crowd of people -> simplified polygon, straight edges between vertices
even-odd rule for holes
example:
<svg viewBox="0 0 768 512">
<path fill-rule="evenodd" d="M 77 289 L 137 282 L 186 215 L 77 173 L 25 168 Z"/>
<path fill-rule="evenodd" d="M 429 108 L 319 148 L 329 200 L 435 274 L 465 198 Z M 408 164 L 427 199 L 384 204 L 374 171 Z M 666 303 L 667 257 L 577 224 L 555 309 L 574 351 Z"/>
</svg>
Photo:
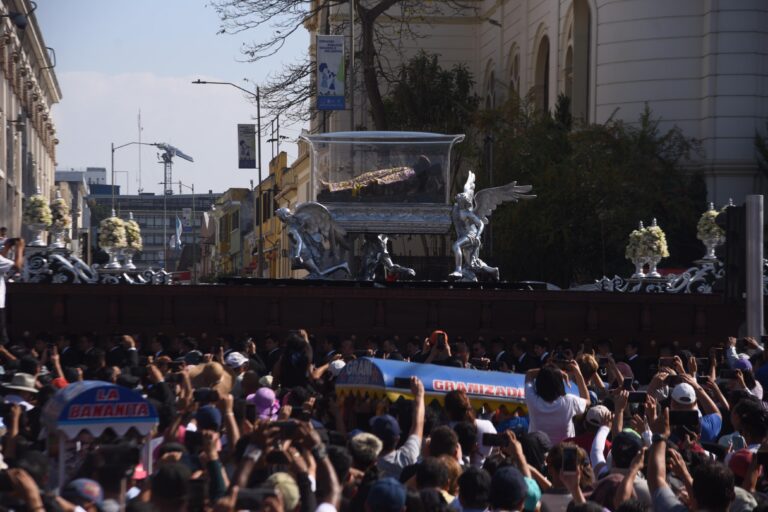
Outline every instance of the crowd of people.
<svg viewBox="0 0 768 512">
<path fill-rule="evenodd" d="M 768 511 L 768 411 L 762 395 L 768 379 L 765 351 L 759 340 L 730 338 L 713 347 L 625 343 L 619 357 L 608 340 L 583 343 L 494 339 L 450 340 L 447 332 L 435 331 L 425 338 L 315 337 L 300 329 L 281 337 L 154 335 L 28 334 L 0 345 L 1 416 L 0 510 L 60 511 L 219 511 L 252 510 L 304 512 L 363 511 L 371 512 L 510 511 Z M 524 374 L 525 399 L 494 408 L 460 390 L 434 396 L 417 377 L 411 377 L 403 397 L 394 402 L 364 393 L 341 397 L 335 391 L 335 382 L 348 363 L 363 356 L 444 366 L 447 373 L 463 368 Z M 109 430 L 97 437 L 85 431 L 61 445 L 43 421 L 42 410 L 57 392 L 81 380 L 105 381 L 139 391 L 157 411 L 160 421 L 147 450 L 141 452 L 142 436 L 130 430 L 122 437 Z M 67 472 L 61 482 L 55 461 L 63 454 Z"/>
</svg>

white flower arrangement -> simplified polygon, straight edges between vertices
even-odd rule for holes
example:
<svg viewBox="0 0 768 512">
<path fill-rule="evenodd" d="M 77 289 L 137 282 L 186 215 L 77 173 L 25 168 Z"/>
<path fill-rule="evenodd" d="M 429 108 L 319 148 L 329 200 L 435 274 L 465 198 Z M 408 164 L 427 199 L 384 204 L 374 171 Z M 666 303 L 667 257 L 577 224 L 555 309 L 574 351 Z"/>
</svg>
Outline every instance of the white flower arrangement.
<svg viewBox="0 0 768 512">
<path fill-rule="evenodd" d="M 105 249 L 112 248 L 124 248 L 127 244 L 125 222 L 118 217 L 112 216 L 101 221 L 99 228 L 99 246 Z"/>
<path fill-rule="evenodd" d="M 53 221 L 52 217 L 51 210 L 45 197 L 39 194 L 37 194 L 32 196 L 28 199 L 23 212 L 23 220 L 26 225 L 42 225 L 46 227 L 50 227 Z"/>
<path fill-rule="evenodd" d="M 669 253 L 665 233 L 656 223 L 655 218 L 653 224 L 648 227 L 643 227 L 641 222 L 639 228 L 631 232 L 629 237 L 629 241 L 625 251 L 625 257 L 633 261 L 651 258 L 664 258 L 669 257 Z"/>
<path fill-rule="evenodd" d="M 643 251 L 644 229 L 641 224 L 640 228 L 632 231 L 629 236 L 629 240 L 625 252 L 625 257 L 630 260 L 637 260 L 644 257 Z"/>
<path fill-rule="evenodd" d="M 61 230 L 67 229 L 71 227 L 72 219 L 69 207 L 66 200 L 60 197 L 53 200 L 50 206 L 52 217 L 52 224 L 54 228 Z"/>
<path fill-rule="evenodd" d="M 644 246 L 646 250 L 647 257 L 656 257 L 665 258 L 670 256 L 664 231 L 657 225 L 654 218 L 654 221 L 652 225 L 645 229 L 644 237 Z"/>
<path fill-rule="evenodd" d="M 127 247 L 135 250 L 140 251 L 143 249 L 143 243 L 140 228 L 138 224 L 135 220 L 131 219 L 125 222 L 125 228 Z"/>
<path fill-rule="evenodd" d="M 721 227 L 716 224 L 716 219 L 720 212 L 714 209 L 714 206 L 711 202 L 709 209 L 702 214 L 697 224 L 697 239 L 704 241 L 719 241 L 721 244 L 725 238 L 725 232 Z"/>
</svg>

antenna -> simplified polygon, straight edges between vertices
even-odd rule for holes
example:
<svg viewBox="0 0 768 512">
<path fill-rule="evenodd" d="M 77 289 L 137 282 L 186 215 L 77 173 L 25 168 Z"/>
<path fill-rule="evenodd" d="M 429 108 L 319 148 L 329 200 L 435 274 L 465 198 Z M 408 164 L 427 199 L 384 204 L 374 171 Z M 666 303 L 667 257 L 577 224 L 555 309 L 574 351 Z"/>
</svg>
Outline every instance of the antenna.
<svg viewBox="0 0 768 512">
<path fill-rule="evenodd" d="M 193 158 L 183 152 L 179 149 L 166 143 L 154 143 L 153 145 L 164 151 L 159 156 L 164 166 L 164 195 L 173 195 L 172 184 L 172 161 L 173 157 L 177 156 L 187 161 L 194 162 Z"/>
</svg>

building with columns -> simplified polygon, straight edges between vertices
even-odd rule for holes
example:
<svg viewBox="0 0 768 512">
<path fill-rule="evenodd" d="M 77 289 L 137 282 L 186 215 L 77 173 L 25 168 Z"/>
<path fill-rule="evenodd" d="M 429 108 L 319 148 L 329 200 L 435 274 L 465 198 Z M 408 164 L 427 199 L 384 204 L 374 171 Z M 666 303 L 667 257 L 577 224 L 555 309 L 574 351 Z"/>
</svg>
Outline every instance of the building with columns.
<svg viewBox="0 0 768 512">
<path fill-rule="evenodd" d="M 635 123 L 646 104 L 661 121 L 661 130 L 677 125 L 686 136 L 701 140 L 702 152 L 692 165 L 704 173 L 710 200 L 722 206 L 731 197 L 741 203 L 747 194 L 764 192 L 768 184 L 758 168 L 754 145 L 755 133 L 768 134 L 768 1 L 752 0 L 477 0 L 460 12 L 447 9 L 421 17 L 416 11 L 405 15 L 418 38 L 402 39 L 387 54 L 388 62 L 398 65 L 422 50 L 439 55 L 442 67 L 448 68 L 459 62 L 469 67 L 476 80 L 476 91 L 488 108 L 500 104 L 509 93 L 530 94 L 537 107 L 552 109 L 560 92 L 571 97 L 573 117 L 581 123 L 604 122 L 611 117 Z M 326 123 L 328 131 L 348 130 L 357 126 L 371 127 L 359 67 L 353 79 L 357 85 L 353 121 L 349 109 L 332 113 Z M 331 33 L 350 18 L 347 5 L 341 5 L 330 14 Z M 398 5 L 378 20 L 396 31 L 403 15 Z M 306 25 L 313 35 L 326 26 L 323 14 Z M 311 131 L 321 131 L 321 116 L 316 116 Z M 438 3 L 428 2 L 431 10 Z"/>
<path fill-rule="evenodd" d="M 51 115 L 51 107 L 60 101 L 62 95 L 54 70 L 54 61 L 51 57 L 51 49 L 47 48 L 34 14 L 36 4 L 27 0 L 1 0 L 0 5 L 0 212 L 0 224 L 8 226 L 9 236 L 22 236 L 22 212 L 25 199 L 39 190 L 47 198 L 52 199 L 54 187 L 56 132 Z"/>
</svg>

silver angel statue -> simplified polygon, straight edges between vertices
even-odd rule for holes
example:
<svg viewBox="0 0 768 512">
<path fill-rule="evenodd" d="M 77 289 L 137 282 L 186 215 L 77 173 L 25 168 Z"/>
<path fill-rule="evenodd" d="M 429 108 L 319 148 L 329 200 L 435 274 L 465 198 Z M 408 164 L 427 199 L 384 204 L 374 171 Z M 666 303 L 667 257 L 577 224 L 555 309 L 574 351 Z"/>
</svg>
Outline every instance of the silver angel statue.
<svg viewBox="0 0 768 512">
<path fill-rule="evenodd" d="M 531 191 L 532 186 L 517 186 L 515 182 L 502 186 L 485 189 L 475 194 L 475 174 L 470 170 L 463 192 L 456 195 L 455 202 L 452 212 L 452 219 L 456 232 L 457 238 L 452 247 L 455 260 L 455 271 L 448 276 L 450 280 L 477 281 L 479 276 L 487 277 L 493 280 L 499 280 L 499 271 L 497 267 L 491 267 L 480 259 L 481 238 L 485 225 L 489 222 L 488 218 L 497 206 L 505 202 L 534 198 L 537 196 L 525 194 Z"/>
<path fill-rule="evenodd" d="M 366 234 L 364 243 L 362 247 L 362 268 L 360 273 L 363 280 L 370 281 L 374 280 L 377 269 L 382 266 L 386 273 L 397 275 L 399 277 L 415 277 L 416 273 L 413 269 L 399 265 L 394 263 L 391 256 L 388 251 L 388 236 L 384 234 Z"/>
<path fill-rule="evenodd" d="M 329 211 L 321 203 L 307 202 L 297 206 L 293 213 L 287 208 L 276 209 L 276 215 L 284 223 L 290 242 L 290 260 L 292 269 L 304 269 L 309 272 L 308 279 L 325 278 L 337 271 L 342 270 L 349 274 L 350 270 L 344 254 L 349 248 L 345 238 L 347 232 L 334 221 Z"/>
</svg>

